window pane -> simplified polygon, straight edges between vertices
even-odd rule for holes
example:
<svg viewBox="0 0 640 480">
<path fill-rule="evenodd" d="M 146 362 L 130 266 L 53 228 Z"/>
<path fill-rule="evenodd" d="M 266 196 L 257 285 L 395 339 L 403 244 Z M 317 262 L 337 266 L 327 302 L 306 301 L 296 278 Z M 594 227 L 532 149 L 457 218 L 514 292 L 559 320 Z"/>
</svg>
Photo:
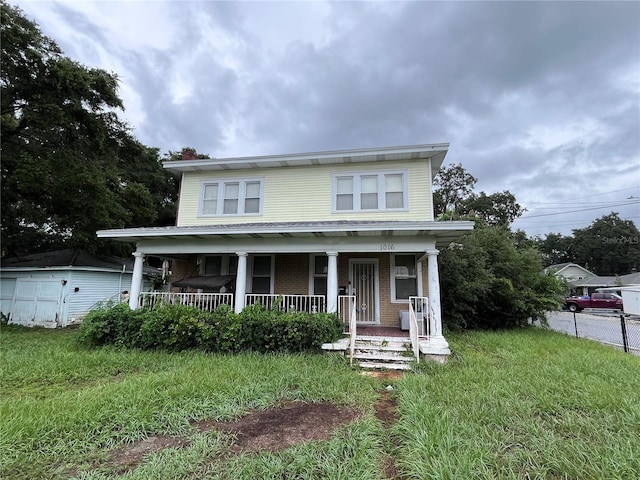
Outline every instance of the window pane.
<svg viewBox="0 0 640 480">
<path fill-rule="evenodd" d="M 217 213 L 217 200 L 213 199 L 215 200 L 203 200 L 202 209 L 202 213 L 206 215 L 213 215 Z"/>
<path fill-rule="evenodd" d="M 224 205 L 223 214 L 237 214 L 238 210 L 238 200 L 236 199 L 225 199 L 224 201 Z"/>
<path fill-rule="evenodd" d="M 271 273 L 271 256 L 256 256 L 253 263 L 254 267 L 253 268 L 253 275 L 264 275 L 269 276 Z"/>
<path fill-rule="evenodd" d="M 222 256 L 206 256 L 205 258 L 205 262 L 204 275 L 221 275 Z"/>
<path fill-rule="evenodd" d="M 417 282 L 415 278 L 401 279 L 399 278 L 395 280 L 396 292 L 396 299 L 407 299 L 411 296 L 417 296 Z"/>
<path fill-rule="evenodd" d="M 403 193 L 401 192 L 396 193 L 395 191 L 390 193 L 386 193 L 386 208 L 390 209 L 395 208 L 404 208 L 403 201 Z"/>
<path fill-rule="evenodd" d="M 385 177 L 385 192 L 403 192 L 403 178 L 402 174 L 386 174 Z"/>
<path fill-rule="evenodd" d="M 236 275 L 237 273 L 238 257 L 234 255 L 233 255 L 229 257 L 228 275 Z"/>
<path fill-rule="evenodd" d="M 369 176 L 361 176 L 361 193 L 376 193 L 378 190 L 378 176 L 373 176 L 367 175 Z"/>
<path fill-rule="evenodd" d="M 327 274 L 328 264 L 328 257 L 323 255 L 319 255 L 315 257 L 315 268 L 314 273 L 317 274 Z"/>
<path fill-rule="evenodd" d="M 394 259 L 396 268 L 396 275 L 403 275 L 416 276 L 416 263 L 415 256 L 411 255 L 395 255 Z"/>
<path fill-rule="evenodd" d="M 315 277 L 314 280 L 314 294 L 317 295 L 326 295 L 327 291 L 327 278 L 325 277 Z"/>
<path fill-rule="evenodd" d="M 204 188 L 204 199 L 217 199 L 218 191 L 218 185 L 216 184 L 213 184 L 209 185 L 205 185 Z"/>
<path fill-rule="evenodd" d="M 336 200 L 336 210 L 353 210 L 353 195 L 349 194 L 338 194 Z"/>
<path fill-rule="evenodd" d="M 247 213 L 259 213 L 259 209 L 260 201 L 258 198 L 249 198 L 245 200 L 245 207 L 244 212 Z"/>
<path fill-rule="evenodd" d="M 338 177 L 337 180 L 337 193 L 342 194 L 353 193 L 353 177 Z"/>
<path fill-rule="evenodd" d="M 249 198 L 259 198 L 260 196 L 260 183 L 258 182 L 247 182 L 246 187 L 246 197 Z"/>
<path fill-rule="evenodd" d="M 270 277 L 254 277 L 252 287 L 252 293 L 261 294 L 270 294 Z"/>
<path fill-rule="evenodd" d="M 378 209 L 378 197 L 377 193 L 362 193 L 361 196 L 361 209 Z"/>
<path fill-rule="evenodd" d="M 228 183 L 226 184 L 225 185 L 225 199 L 238 199 L 239 195 L 239 184 L 237 183 Z"/>
</svg>

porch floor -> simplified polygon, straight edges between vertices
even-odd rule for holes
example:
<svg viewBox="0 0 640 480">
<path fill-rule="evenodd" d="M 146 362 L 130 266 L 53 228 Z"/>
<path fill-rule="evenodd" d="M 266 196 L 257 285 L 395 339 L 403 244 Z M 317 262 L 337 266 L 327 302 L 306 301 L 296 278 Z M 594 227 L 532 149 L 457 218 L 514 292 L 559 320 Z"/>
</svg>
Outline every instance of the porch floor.
<svg viewBox="0 0 640 480">
<path fill-rule="evenodd" d="M 394 338 L 396 337 L 409 338 L 409 332 L 402 330 L 398 327 L 387 326 L 373 325 L 362 326 L 358 325 L 356 329 L 356 333 L 357 337 L 364 336 L 387 337 Z"/>
</svg>

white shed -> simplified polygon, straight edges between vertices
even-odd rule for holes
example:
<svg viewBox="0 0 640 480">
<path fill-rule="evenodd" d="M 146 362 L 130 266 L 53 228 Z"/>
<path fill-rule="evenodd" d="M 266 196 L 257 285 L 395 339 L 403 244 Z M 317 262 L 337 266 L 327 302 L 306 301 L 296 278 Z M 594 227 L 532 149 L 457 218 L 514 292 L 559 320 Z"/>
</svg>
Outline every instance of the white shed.
<svg viewBox="0 0 640 480">
<path fill-rule="evenodd" d="M 624 312 L 630 314 L 636 315 L 640 315 L 640 285 L 621 287 L 619 289 L 623 298 Z"/>
<path fill-rule="evenodd" d="M 120 301 L 123 294 L 130 287 L 134 261 L 112 256 L 94 255 L 83 251 L 67 249 L 25 256 L 2 259 L 0 270 L 0 311 L 9 318 L 9 323 L 52 328 L 69 326 L 81 322 L 84 316 L 99 302 L 109 300 Z M 156 268 L 145 267 L 143 275 L 144 279 L 143 291 L 152 290 L 153 286 L 151 277 L 160 272 Z"/>
</svg>

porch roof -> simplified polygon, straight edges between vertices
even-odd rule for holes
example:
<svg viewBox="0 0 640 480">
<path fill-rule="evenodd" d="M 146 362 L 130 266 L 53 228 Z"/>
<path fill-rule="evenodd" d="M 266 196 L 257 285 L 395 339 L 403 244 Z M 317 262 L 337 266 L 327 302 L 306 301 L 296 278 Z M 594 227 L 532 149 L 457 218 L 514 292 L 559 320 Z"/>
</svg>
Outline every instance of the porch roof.
<svg viewBox="0 0 640 480">
<path fill-rule="evenodd" d="M 243 170 L 259 168 L 277 168 L 297 166 L 304 166 L 369 162 L 402 161 L 424 159 L 431 159 L 432 177 L 437 173 L 447 153 L 449 145 L 448 143 L 403 146 L 345 150 L 276 155 L 241 157 L 167 161 L 163 162 L 163 167 L 180 176 L 181 172 L 199 171 Z"/>
<path fill-rule="evenodd" d="M 260 239 L 287 238 L 360 237 L 409 237 L 414 236 L 435 238 L 436 244 L 443 246 L 455 241 L 465 234 L 473 230 L 474 222 L 468 221 L 324 221 L 320 222 L 295 222 L 255 223 L 196 226 L 143 227 L 137 228 L 102 230 L 97 232 L 98 238 L 108 238 L 125 242 L 137 242 L 145 240 L 166 241 L 189 239 L 203 240 L 209 238 L 234 239 L 256 238 Z"/>
</svg>

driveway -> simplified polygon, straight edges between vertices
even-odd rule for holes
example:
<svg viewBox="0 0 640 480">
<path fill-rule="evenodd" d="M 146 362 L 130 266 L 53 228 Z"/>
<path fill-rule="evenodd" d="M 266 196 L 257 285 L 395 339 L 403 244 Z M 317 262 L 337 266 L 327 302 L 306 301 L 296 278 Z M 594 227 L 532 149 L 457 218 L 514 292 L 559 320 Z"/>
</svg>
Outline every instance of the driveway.
<svg viewBox="0 0 640 480">
<path fill-rule="evenodd" d="M 577 337 L 586 338 L 623 349 L 622 327 L 619 313 L 607 310 L 586 310 L 575 314 L 575 323 L 573 313 L 567 311 L 551 312 L 547 313 L 549 328 L 575 336 L 577 327 Z M 640 316 L 625 316 L 625 321 L 629 348 L 629 352 L 640 356 Z"/>
</svg>

